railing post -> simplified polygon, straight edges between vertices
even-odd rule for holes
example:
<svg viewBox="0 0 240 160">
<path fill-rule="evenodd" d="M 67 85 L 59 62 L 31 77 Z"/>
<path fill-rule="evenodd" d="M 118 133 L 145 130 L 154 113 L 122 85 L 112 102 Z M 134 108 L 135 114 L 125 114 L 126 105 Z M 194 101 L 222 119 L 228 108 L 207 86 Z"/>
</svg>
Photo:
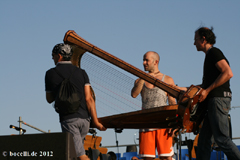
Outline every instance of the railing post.
<svg viewBox="0 0 240 160">
<path fill-rule="evenodd" d="M 19 120 L 19 128 L 21 128 L 22 128 L 22 119 L 20 115 Z M 22 135 L 22 130 L 20 129 L 19 132 L 20 135 Z"/>
</svg>

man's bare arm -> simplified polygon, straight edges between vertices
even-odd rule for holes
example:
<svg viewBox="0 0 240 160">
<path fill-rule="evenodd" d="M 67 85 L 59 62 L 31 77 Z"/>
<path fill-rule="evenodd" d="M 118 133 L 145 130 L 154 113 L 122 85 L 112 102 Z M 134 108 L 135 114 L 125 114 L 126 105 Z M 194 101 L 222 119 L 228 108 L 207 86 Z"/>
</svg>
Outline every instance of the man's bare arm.
<svg viewBox="0 0 240 160">
<path fill-rule="evenodd" d="M 144 80 L 140 79 L 137 79 L 135 82 L 134 86 L 131 91 L 131 96 L 134 98 L 136 98 L 140 93 L 144 84 Z"/>
<path fill-rule="evenodd" d="M 230 67 L 226 61 L 225 59 L 219 61 L 215 64 L 218 69 L 221 73 L 213 83 L 201 93 L 201 95 L 199 99 L 200 102 L 204 101 L 207 96 L 211 90 L 212 91 L 214 88 L 218 88 L 217 87 L 222 85 L 233 77 L 233 75 L 232 71 Z"/>
<path fill-rule="evenodd" d="M 176 99 L 175 98 L 171 96 L 167 93 L 168 99 L 169 106 L 170 105 L 172 105 L 176 104 Z M 166 75 L 165 82 L 173 86 L 175 86 L 175 85 L 174 81 L 171 77 L 167 76 Z"/>
<path fill-rule="evenodd" d="M 96 109 L 95 102 L 92 96 L 91 92 L 90 85 L 86 85 L 84 88 L 85 94 L 85 98 L 87 107 L 91 117 L 92 121 L 96 128 L 102 131 L 104 131 L 107 129 L 98 121 Z"/>
</svg>

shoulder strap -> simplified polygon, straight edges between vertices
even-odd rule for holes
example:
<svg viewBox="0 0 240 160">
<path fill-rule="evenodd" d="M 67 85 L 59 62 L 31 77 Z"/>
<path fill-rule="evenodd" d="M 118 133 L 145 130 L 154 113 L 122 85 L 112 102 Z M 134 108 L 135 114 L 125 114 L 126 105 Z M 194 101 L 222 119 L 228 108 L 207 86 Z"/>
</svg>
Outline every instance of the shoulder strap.
<svg viewBox="0 0 240 160">
<path fill-rule="evenodd" d="M 163 81 L 164 83 L 165 74 L 164 74 L 161 81 Z"/>
</svg>

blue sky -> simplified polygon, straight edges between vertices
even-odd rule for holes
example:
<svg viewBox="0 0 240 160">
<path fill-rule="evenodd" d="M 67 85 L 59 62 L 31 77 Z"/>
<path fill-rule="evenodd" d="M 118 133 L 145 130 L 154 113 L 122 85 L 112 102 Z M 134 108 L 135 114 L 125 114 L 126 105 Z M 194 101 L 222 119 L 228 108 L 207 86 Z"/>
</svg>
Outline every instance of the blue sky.
<svg viewBox="0 0 240 160">
<path fill-rule="evenodd" d="M 240 96 L 239 50 L 240 24 L 240 10 L 239 12 L 240 1 L 236 0 L 228 1 L 219 0 L 205 1 L 176 1 L 150 0 L 112 1 L 108 0 L 100 1 L 95 0 L 91 1 L 76 0 L 68 1 L 57 0 L 47 1 L 12 0 L 10 1 L 0 1 L 0 10 L 1 36 L 0 40 L 1 48 L 1 64 L 0 94 L 1 100 L 0 115 L 1 119 L 0 124 L 0 135 L 18 134 L 15 130 L 10 129 L 9 124 L 18 125 L 18 119 L 20 115 L 24 121 L 46 131 L 61 132 L 58 117 L 51 105 L 46 102 L 45 97 L 44 78 L 46 70 L 54 66 L 51 56 L 51 50 L 56 43 L 61 43 L 65 33 L 69 30 L 74 30 L 79 35 L 91 43 L 121 59 L 143 70 L 142 63 L 142 56 L 146 51 L 153 50 L 160 54 L 161 59 L 159 68 L 161 72 L 171 76 L 179 86 L 188 86 L 201 83 L 204 54 L 203 52 L 197 52 L 193 44 L 194 32 L 199 26 L 214 27 L 214 31 L 217 37 L 215 46 L 221 49 L 230 62 L 234 75 L 231 81 L 231 88 L 233 93 L 232 106 L 240 106 L 239 98 Z M 240 109 L 237 108 L 230 111 L 232 119 L 233 137 L 240 137 L 239 121 Z M 105 132 L 98 131 L 97 135 L 103 137 L 102 145 L 116 145 L 115 135 L 114 130 L 110 129 Z M 124 144 L 133 144 L 134 135 L 138 130 L 124 130 L 118 137 L 119 145 Z M 28 134 L 40 133 L 24 125 Z M 188 133 L 186 136 L 194 137 Z M 120 149 L 125 152 L 125 147 Z M 238 139 L 235 143 L 240 144 Z"/>
</svg>

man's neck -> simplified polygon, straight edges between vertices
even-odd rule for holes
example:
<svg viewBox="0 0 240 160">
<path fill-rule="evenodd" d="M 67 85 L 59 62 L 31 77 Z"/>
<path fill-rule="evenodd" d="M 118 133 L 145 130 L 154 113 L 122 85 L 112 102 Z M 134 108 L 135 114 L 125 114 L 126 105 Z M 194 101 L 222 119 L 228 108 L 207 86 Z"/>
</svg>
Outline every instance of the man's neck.
<svg viewBox="0 0 240 160">
<path fill-rule="evenodd" d="M 161 72 L 158 70 L 159 71 L 155 71 L 153 74 L 157 74 Z"/>
<path fill-rule="evenodd" d="M 159 74 L 160 73 L 162 73 L 158 70 L 153 70 L 155 71 L 149 71 L 149 74 L 155 76 Z"/>
<path fill-rule="evenodd" d="M 206 55 L 207 53 L 210 48 L 212 48 L 213 45 L 209 44 L 206 44 L 205 49 L 203 51 Z"/>
<path fill-rule="evenodd" d="M 72 62 L 70 61 L 60 61 L 55 65 L 62 64 L 72 64 Z"/>
</svg>

